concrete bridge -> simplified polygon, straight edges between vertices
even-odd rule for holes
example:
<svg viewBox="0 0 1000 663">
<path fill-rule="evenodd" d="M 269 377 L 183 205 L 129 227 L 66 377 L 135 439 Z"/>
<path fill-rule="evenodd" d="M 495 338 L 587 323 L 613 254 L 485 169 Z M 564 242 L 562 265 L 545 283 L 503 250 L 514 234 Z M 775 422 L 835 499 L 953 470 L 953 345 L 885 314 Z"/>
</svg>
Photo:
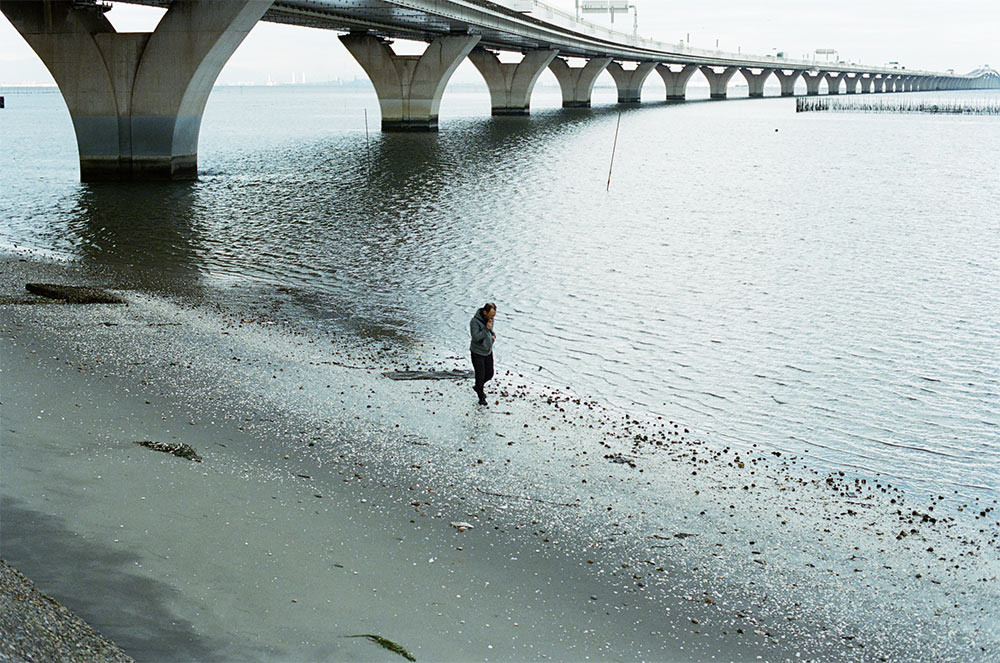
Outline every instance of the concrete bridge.
<svg viewBox="0 0 1000 663">
<path fill-rule="evenodd" d="M 865 66 L 841 62 L 835 64 L 689 48 L 619 32 L 584 21 L 536 0 L 127 0 L 168 9 L 153 33 L 117 33 L 104 14 L 108 7 L 99 0 L 0 0 L 0 10 L 32 47 L 50 71 L 66 101 L 77 133 L 82 181 L 191 179 L 197 176 L 197 145 L 203 111 L 215 80 L 230 56 L 259 20 L 333 30 L 371 78 L 380 102 L 383 131 L 437 130 L 440 101 L 453 71 L 468 57 L 488 83 L 494 115 L 527 115 L 533 86 L 546 68 L 553 72 L 561 87 L 564 107 L 589 107 L 596 78 L 607 69 L 616 82 L 620 104 L 639 103 L 644 81 L 655 71 L 665 82 L 667 100 L 684 100 L 689 81 L 696 73 L 707 79 L 713 99 L 725 99 L 730 80 L 739 72 L 746 81 L 751 97 L 763 97 L 765 84 L 772 75 L 780 82 L 782 96 L 794 96 L 796 82 L 802 77 L 809 95 L 819 95 L 823 81 L 828 94 L 1000 88 L 1000 74 L 987 68 L 964 74 Z M 428 42 L 422 56 L 398 55 L 391 48 L 394 37 Z M 522 53 L 520 63 L 501 62 L 498 52 Z M 574 66 L 568 58 L 585 61 L 583 66 Z"/>
</svg>

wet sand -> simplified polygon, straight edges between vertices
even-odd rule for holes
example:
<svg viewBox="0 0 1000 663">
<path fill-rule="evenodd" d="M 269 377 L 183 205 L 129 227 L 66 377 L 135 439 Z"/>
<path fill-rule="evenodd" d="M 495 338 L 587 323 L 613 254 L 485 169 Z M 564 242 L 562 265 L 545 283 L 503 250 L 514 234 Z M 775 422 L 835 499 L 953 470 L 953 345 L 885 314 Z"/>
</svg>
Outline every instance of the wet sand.
<svg viewBox="0 0 1000 663">
<path fill-rule="evenodd" d="M 780 457 L 762 450 L 715 448 L 674 422 L 637 420 L 511 374 L 499 377 L 489 410 L 477 409 L 467 383 L 400 383 L 382 377 L 393 357 L 306 334 L 280 319 L 116 290 L 129 306 L 1 305 L 3 454 L 0 554 L 138 660 L 403 660 L 360 634 L 376 634 L 399 644 L 419 660 L 956 660 L 989 660 L 998 651 L 997 517 L 989 497 L 908 495 L 885 478 L 819 472 L 805 459 Z M 23 297 L 23 282 L 58 280 L 108 286 L 73 266 L 15 261 L 3 262 L 3 297 Z M 139 440 L 188 443 L 204 458 L 200 464 L 136 445 Z"/>
</svg>

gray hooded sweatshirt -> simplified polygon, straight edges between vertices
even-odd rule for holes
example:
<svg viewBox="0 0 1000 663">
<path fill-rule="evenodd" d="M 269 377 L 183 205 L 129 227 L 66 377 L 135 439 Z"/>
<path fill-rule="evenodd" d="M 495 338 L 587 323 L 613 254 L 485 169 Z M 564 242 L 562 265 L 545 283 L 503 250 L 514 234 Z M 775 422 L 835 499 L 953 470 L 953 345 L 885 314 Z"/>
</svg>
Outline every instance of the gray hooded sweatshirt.
<svg viewBox="0 0 1000 663">
<path fill-rule="evenodd" d="M 483 356 L 491 355 L 495 336 L 486 326 L 487 321 L 483 310 L 479 309 L 470 322 L 470 328 L 471 340 L 470 349 L 472 353 Z"/>
</svg>

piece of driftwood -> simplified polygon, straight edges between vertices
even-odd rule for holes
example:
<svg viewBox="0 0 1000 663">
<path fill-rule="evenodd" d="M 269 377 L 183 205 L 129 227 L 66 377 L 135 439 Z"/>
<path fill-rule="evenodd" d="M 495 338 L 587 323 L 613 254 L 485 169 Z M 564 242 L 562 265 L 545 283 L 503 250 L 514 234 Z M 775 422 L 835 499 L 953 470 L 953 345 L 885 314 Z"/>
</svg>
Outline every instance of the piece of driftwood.
<svg viewBox="0 0 1000 663">
<path fill-rule="evenodd" d="M 124 300 L 117 296 L 98 288 L 39 283 L 27 283 L 25 287 L 27 291 L 33 294 L 51 299 L 59 300 L 74 304 L 124 304 Z"/>
<path fill-rule="evenodd" d="M 399 644 L 376 634 L 360 634 L 354 635 L 341 636 L 347 638 L 364 638 L 376 644 L 385 649 L 401 656 L 407 660 L 415 663 L 417 659 L 409 652 Z"/>
<path fill-rule="evenodd" d="M 201 456 L 189 445 L 182 443 L 166 443 L 151 441 L 136 441 L 135 443 L 153 450 L 171 454 L 189 460 L 196 462 L 202 462 Z"/>
<path fill-rule="evenodd" d="M 431 370 L 419 371 L 396 371 L 384 372 L 383 375 L 390 379 L 399 381 L 418 380 L 453 380 L 472 379 L 475 375 L 473 371 L 456 369 L 449 371 L 435 371 Z"/>
</svg>

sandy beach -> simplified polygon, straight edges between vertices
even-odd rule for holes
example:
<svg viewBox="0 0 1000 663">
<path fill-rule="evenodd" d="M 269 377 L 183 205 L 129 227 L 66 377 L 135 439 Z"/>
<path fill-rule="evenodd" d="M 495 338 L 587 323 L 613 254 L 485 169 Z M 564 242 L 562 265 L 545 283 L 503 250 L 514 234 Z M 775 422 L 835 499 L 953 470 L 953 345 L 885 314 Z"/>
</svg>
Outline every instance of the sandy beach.
<svg viewBox="0 0 1000 663">
<path fill-rule="evenodd" d="M 404 660 L 388 641 L 419 661 L 511 660 L 787 661 L 987 661 L 1000 643 L 996 503 L 953 495 L 910 495 L 878 476 L 832 474 L 814 469 L 807 458 L 712 447 L 679 422 L 647 421 L 605 410 L 564 388 L 544 387 L 516 375 L 500 375 L 487 410 L 476 408 L 469 384 L 459 381 L 397 382 L 381 374 L 396 368 L 391 353 L 311 336 L 261 310 L 233 310 L 123 289 L 73 265 L 24 258 L 2 262 L 2 496 L 0 556 L 139 661 L 235 661 Z M 128 305 L 24 304 L 26 281 L 78 283 L 112 288 Z M 139 441 L 188 444 L 203 458 L 198 463 L 140 446 Z"/>
</svg>

